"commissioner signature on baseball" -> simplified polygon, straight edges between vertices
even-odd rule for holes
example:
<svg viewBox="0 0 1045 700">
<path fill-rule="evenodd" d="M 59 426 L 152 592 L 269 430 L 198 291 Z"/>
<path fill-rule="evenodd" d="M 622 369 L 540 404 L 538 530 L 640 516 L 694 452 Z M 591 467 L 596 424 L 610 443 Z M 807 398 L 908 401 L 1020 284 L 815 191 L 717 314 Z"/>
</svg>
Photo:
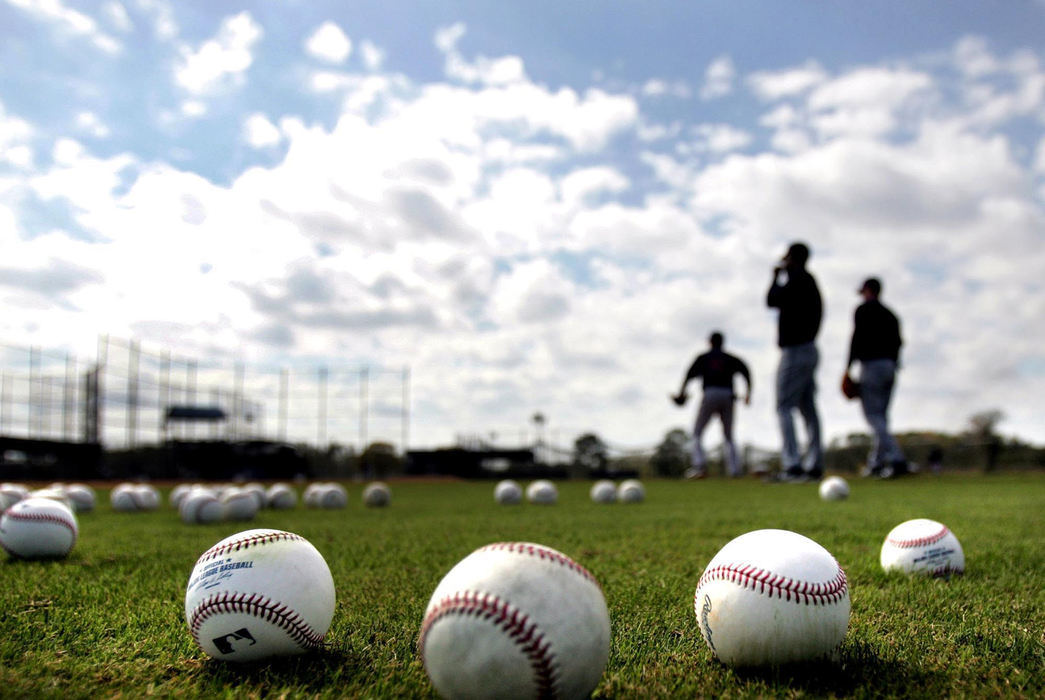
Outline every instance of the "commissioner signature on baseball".
<svg viewBox="0 0 1045 700">
<path fill-rule="evenodd" d="M 713 642 L 713 637 L 708 618 L 712 608 L 711 600 L 709 596 L 705 595 L 701 613 L 701 623 L 705 633 L 706 640 L 713 653 L 716 652 L 715 646 Z"/>
</svg>

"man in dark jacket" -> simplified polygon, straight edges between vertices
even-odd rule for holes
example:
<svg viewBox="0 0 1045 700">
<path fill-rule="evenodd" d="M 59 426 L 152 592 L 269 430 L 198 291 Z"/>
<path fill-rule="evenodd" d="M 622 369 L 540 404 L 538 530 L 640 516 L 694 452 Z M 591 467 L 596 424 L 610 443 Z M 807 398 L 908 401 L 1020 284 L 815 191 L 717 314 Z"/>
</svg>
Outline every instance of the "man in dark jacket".
<svg viewBox="0 0 1045 700">
<path fill-rule="evenodd" d="M 816 281 L 805 268 L 810 252 L 805 244 L 799 242 L 791 245 L 781 262 L 774 268 L 772 282 L 767 294 L 767 305 L 778 310 L 778 344 L 781 350 L 781 359 L 777 375 L 777 411 L 782 437 L 781 466 L 780 480 L 798 482 L 819 480 L 823 474 L 823 453 L 820 422 L 815 402 L 815 376 L 819 355 L 815 342 L 823 316 L 823 303 Z M 793 417 L 796 408 L 805 424 L 808 443 L 804 456 L 800 454 L 796 438 Z"/>
<path fill-rule="evenodd" d="M 887 478 L 908 473 L 908 464 L 901 449 L 888 429 L 888 411 L 892 396 L 902 343 L 899 321 L 895 314 L 880 302 L 881 282 L 876 278 L 868 278 L 857 292 L 865 299 L 857 308 L 854 315 L 854 326 L 846 369 L 847 375 L 854 363 L 860 362 L 860 400 L 864 415 L 874 434 L 865 474 Z"/>
<path fill-rule="evenodd" d="M 702 435 L 712 416 L 718 415 L 721 421 L 727 454 L 727 467 L 729 475 L 735 477 L 741 475 L 741 468 L 733 437 L 733 410 L 736 396 L 734 392 L 734 375 L 740 374 L 746 382 L 745 404 L 750 404 L 752 383 L 748 367 L 741 359 L 723 351 L 724 336 L 716 330 L 709 338 L 710 350 L 698 356 L 690 367 L 677 394 L 671 397 L 677 405 L 683 406 L 687 400 L 686 387 L 690 381 L 699 377 L 703 377 L 703 397 L 695 420 L 693 450 L 692 454 L 693 468 L 688 475 L 698 479 L 706 476 L 706 459 L 702 446 Z"/>
</svg>

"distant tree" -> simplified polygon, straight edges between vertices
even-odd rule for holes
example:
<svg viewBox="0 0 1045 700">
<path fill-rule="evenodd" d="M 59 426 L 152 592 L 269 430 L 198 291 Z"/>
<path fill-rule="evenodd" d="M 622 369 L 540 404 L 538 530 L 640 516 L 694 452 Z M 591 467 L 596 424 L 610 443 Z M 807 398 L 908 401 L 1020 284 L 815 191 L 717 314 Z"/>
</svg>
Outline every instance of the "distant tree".
<svg viewBox="0 0 1045 700">
<path fill-rule="evenodd" d="M 389 475 L 399 473 L 402 469 L 402 462 L 396 453 L 394 445 L 384 442 L 376 442 L 369 444 L 359 457 L 359 465 L 364 478 L 384 478 Z"/>
<path fill-rule="evenodd" d="M 969 432 L 972 437 L 985 447 L 985 471 L 992 471 L 996 468 L 998 459 L 1002 446 L 1002 441 L 997 432 L 997 425 L 1004 419 L 1004 413 L 996 409 L 992 409 L 973 414 L 969 419 Z"/>
<path fill-rule="evenodd" d="M 995 409 L 974 413 L 969 419 L 969 431 L 972 436 L 986 439 L 996 435 L 996 429 L 998 425 L 1004 418 L 1004 412 Z"/>
<path fill-rule="evenodd" d="M 604 470 L 608 462 L 608 447 L 595 433 L 586 433 L 577 438 L 574 443 L 573 466 L 576 471 L 582 474 Z"/>
<path fill-rule="evenodd" d="M 690 467 L 690 456 L 686 448 L 688 436 L 684 430 L 676 428 L 669 431 L 656 449 L 650 461 L 650 466 L 655 474 L 667 477 L 679 477 Z"/>
</svg>

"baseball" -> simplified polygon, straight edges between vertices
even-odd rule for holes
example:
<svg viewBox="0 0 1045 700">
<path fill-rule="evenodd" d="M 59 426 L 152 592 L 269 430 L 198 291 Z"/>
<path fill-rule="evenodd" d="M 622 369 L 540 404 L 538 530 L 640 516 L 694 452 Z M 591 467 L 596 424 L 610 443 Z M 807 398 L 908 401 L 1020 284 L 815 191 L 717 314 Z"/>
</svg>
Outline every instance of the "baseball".
<svg viewBox="0 0 1045 700">
<path fill-rule="evenodd" d="M 194 488 L 179 501 L 179 515 L 182 521 L 188 524 L 213 523 L 222 519 L 224 515 L 224 509 L 221 502 L 210 490 L 202 488 Z"/>
<path fill-rule="evenodd" d="M 70 552 L 78 537 L 78 526 L 76 518 L 71 509 L 62 502 L 46 498 L 29 497 L 11 506 L 0 517 L 0 546 L 13 557 L 31 559 L 64 557 Z"/>
<path fill-rule="evenodd" d="M 341 509 L 346 507 L 348 502 L 348 493 L 344 486 L 338 483 L 331 482 L 324 485 L 316 497 L 316 506 L 325 509 Z"/>
<path fill-rule="evenodd" d="M 888 533 L 882 546 L 880 557 L 881 566 L 886 572 L 897 571 L 909 574 L 924 574 L 932 576 L 947 576 L 964 572 L 964 554 L 960 543 L 954 534 L 943 524 L 929 519 L 913 519 L 899 524 Z"/>
<path fill-rule="evenodd" d="M 138 501 L 134 493 L 135 485 L 128 483 L 121 483 L 113 488 L 110 493 L 110 503 L 113 510 L 119 512 L 134 512 L 138 510 Z"/>
<path fill-rule="evenodd" d="M 496 502 L 503 505 L 515 505 L 521 503 L 523 495 L 522 487 L 514 480 L 507 479 L 501 481 L 495 486 L 494 497 Z"/>
<path fill-rule="evenodd" d="M 4 483 L 0 485 L 0 513 L 21 500 L 29 497 L 29 489 L 23 485 L 11 483 Z"/>
<path fill-rule="evenodd" d="M 269 508 L 280 510 L 295 508 L 297 501 L 297 494 L 292 488 L 285 484 L 281 483 L 276 483 L 269 487 L 267 491 L 267 504 Z"/>
<path fill-rule="evenodd" d="M 530 483 L 526 490 L 526 497 L 531 503 L 543 505 L 552 505 L 557 502 L 558 494 L 556 486 L 549 480 L 540 479 Z"/>
<path fill-rule="evenodd" d="M 251 520 L 256 516 L 258 509 L 257 501 L 252 493 L 240 488 L 230 488 L 223 492 L 220 499 L 223 507 L 223 515 L 226 520 L 241 521 Z"/>
<path fill-rule="evenodd" d="M 302 493 L 302 503 L 308 508 L 319 508 L 318 498 L 327 485 L 325 482 L 313 482 L 306 486 Z"/>
<path fill-rule="evenodd" d="M 362 499 L 365 504 L 370 507 L 382 507 L 389 504 L 391 496 L 390 491 L 387 485 L 381 482 L 373 482 L 365 487 L 362 495 Z"/>
<path fill-rule="evenodd" d="M 243 490 L 252 495 L 256 502 L 257 508 L 259 511 L 265 508 L 267 504 L 267 496 L 265 488 L 262 484 L 255 482 L 244 484 Z"/>
<path fill-rule="evenodd" d="M 154 487 L 148 484 L 137 484 L 132 486 L 131 493 L 137 505 L 137 509 L 141 511 L 149 511 L 156 510 L 159 506 L 161 499 L 158 490 Z"/>
<path fill-rule="evenodd" d="M 598 480 L 592 486 L 590 490 L 590 497 L 593 502 L 602 504 L 615 503 L 617 496 L 617 489 L 614 483 L 609 480 Z"/>
<path fill-rule="evenodd" d="M 641 482 L 635 479 L 629 479 L 622 482 L 619 486 L 617 492 L 617 497 L 620 502 L 625 503 L 638 503 L 644 501 L 645 497 L 645 489 Z"/>
<path fill-rule="evenodd" d="M 819 488 L 819 495 L 822 500 L 829 501 L 835 501 L 847 499 L 850 492 L 848 483 L 842 477 L 836 476 L 829 476 L 821 481 Z"/>
<path fill-rule="evenodd" d="M 180 503 L 185 496 L 192 490 L 192 486 L 188 484 L 177 484 L 169 493 L 168 499 L 170 506 L 176 509 L 180 506 Z"/>
<path fill-rule="evenodd" d="M 732 667 L 764 666 L 828 657 L 837 649 L 846 634 L 850 611 L 850 601 L 846 575 L 832 555 L 813 540 L 793 532 L 782 530 L 759 530 L 744 534 L 727 543 L 708 564 L 695 591 L 694 610 L 702 635 L 715 657 Z"/>
<path fill-rule="evenodd" d="M 65 489 L 66 495 L 72 503 L 74 512 L 89 512 L 94 510 L 96 503 L 96 495 L 94 489 L 86 484 L 78 483 L 68 485 Z"/>
<path fill-rule="evenodd" d="M 215 659 L 242 662 L 302 653 L 321 645 L 333 618 L 335 603 L 334 582 L 325 560 L 310 542 L 296 534 L 273 529 L 253 529 L 224 538 L 199 557 L 190 576 L 185 596 L 185 615 L 192 637 L 205 653 Z"/>
<path fill-rule="evenodd" d="M 528 543 L 498 543 L 478 549 L 455 565 L 436 587 L 426 610 L 418 644 L 424 667 L 436 690 L 444 697 L 534 697 L 587 698 L 601 678 L 608 659 L 610 639 L 609 615 L 601 587 L 589 572 L 562 553 L 540 545 Z"/>
</svg>

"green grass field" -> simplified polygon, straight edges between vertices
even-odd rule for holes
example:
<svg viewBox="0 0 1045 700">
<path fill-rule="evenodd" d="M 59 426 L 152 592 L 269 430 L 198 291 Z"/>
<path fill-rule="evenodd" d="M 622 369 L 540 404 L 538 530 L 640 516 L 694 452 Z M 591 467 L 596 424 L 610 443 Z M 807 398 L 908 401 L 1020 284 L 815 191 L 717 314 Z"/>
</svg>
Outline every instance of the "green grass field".
<svg viewBox="0 0 1045 700">
<path fill-rule="evenodd" d="M 434 695 L 415 649 L 427 599 L 444 573 L 475 548 L 494 541 L 526 540 L 559 549 L 589 569 L 601 581 L 610 610 L 613 638 L 609 662 L 595 696 L 615 698 L 721 696 L 978 696 L 1043 697 L 1045 686 L 1045 473 L 923 476 L 887 483 L 852 479 L 853 494 L 846 502 L 822 503 L 814 485 L 768 485 L 755 481 L 647 482 L 647 501 L 637 505 L 595 505 L 588 499 L 589 482 L 563 483 L 558 506 L 497 506 L 492 499 L 493 483 L 392 483 L 393 501 L 387 509 L 366 509 L 359 503 L 360 486 L 350 485 L 350 507 L 339 511 L 267 511 L 249 524 L 184 525 L 168 506 L 152 513 L 113 513 L 105 490 L 98 490 L 99 509 L 80 517 L 81 538 L 67 560 L 52 562 L 3 561 L 0 567 L 0 697 L 196 696 L 215 697 L 429 697 Z M 692 595 L 705 564 L 729 539 L 748 531 L 767 527 L 791 529 L 811 537 L 832 552 L 848 574 L 852 606 L 850 625 L 838 663 L 805 665 L 738 673 L 714 661 L 700 634 L 692 609 Z M 337 587 L 337 606 L 326 649 L 314 654 L 253 666 L 233 666 L 208 659 L 192 642 L 183 616 L 184 588 L 197 556 L 221 538 L 249 527 L 274 527 L 305 535 L 327 559 Z M 966 555 L 966 574 L 949 581 L 883 574 L 877 560 L 883 537 L 895 524 L 919 516 L 945 522 L 960 539 Z"/>
</svg>

